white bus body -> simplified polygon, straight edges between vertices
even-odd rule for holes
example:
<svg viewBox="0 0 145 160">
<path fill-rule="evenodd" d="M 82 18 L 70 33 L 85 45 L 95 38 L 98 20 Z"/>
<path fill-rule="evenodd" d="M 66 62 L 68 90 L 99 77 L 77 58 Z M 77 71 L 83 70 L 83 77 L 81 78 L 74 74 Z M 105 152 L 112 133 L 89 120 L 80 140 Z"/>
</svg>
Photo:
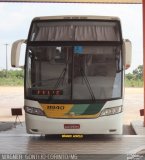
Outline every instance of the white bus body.
<svg viewBox="0 0 145 160">
<path fill-rule="evenodd" d="M 38 17 L 33 19 L 27 40 L 21 40 L 14 42 L 12 49 L 11 62 L 13 67 L 19 67 L 20 45 L 25 42 L 27 46 L 26 50 L 25 63 L 24 67 L 25 71 L 25 80 L 24 84 L 25 92 L 25 100 L 24 104 L 26 125 L 27 132 L 33 134 L 122 134 L 123 95 L 124 89 L 124 70 L 130 66 L 131 62 L 131 42 L 128 40 L 123 40 L 122 35 L 121 26 L 119 18 L 113 17 L 91 16 L 53 16 L 51 17 Z"/>
</svg>

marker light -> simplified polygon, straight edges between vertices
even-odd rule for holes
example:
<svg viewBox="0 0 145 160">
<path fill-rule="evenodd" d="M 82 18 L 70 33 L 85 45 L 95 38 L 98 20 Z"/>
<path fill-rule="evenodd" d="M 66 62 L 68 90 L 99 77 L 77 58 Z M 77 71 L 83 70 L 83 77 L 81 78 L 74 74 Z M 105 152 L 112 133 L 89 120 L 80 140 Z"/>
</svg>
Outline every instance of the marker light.
<svg viewBox="0 0 145 160">
<path fill-rule="evenodd" d="M 45 116 L 44 112 L 39 108 L 30 107 L 28 106 L 24 106 L 24 108 L 25 112 L 30 114 L 42 116 Z"/>
<path fill-rule="evenodd" d="M 118 107 L 107 108 L 103 109 L 100 115 L 101 116 L 107 116 L 117 114 L 122 112 L 122 106 L 116 106 Z"/>
</svg>

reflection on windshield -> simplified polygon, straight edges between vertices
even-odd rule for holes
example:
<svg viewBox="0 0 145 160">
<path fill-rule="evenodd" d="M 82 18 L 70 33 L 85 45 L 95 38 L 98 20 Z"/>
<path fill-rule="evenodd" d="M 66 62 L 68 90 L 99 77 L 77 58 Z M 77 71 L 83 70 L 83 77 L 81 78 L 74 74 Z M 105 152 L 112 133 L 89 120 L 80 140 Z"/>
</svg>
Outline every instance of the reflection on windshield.
<svg viewBox="0 0 145 160">
<path fill-rule="evenodd" d="M 121 54 L 120 48 L 115 46 L 102 47 L 88 46 L 64 46 L 40 47 L 29 47 L 27 55 L 27 72 L 26 83 L 27 91 L 26 93 L 28 97 L 33 98 L 45 99 L 64 100 L 88 100 L 109 99 L 121 97 L 121 73 L 122 69 Z"/>
</svg>

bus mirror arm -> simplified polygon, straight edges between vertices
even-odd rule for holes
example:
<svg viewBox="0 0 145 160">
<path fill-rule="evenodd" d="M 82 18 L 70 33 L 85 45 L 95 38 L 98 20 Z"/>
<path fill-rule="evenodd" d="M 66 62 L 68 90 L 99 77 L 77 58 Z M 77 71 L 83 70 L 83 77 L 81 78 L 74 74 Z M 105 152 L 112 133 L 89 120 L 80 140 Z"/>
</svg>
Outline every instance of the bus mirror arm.
<svg viewBox="0 0 145 160">
<path fill-rule="evenodd" d="M 19 40 L 15 41 L 12 45 L 11 52 L 11 66 L 13 67 L 24 68 L 24 66 L 19 66 L 19 61 L 21 48 L 22 44 L 26 43 L 26 40 L 24 39 Z"/>
</svg>

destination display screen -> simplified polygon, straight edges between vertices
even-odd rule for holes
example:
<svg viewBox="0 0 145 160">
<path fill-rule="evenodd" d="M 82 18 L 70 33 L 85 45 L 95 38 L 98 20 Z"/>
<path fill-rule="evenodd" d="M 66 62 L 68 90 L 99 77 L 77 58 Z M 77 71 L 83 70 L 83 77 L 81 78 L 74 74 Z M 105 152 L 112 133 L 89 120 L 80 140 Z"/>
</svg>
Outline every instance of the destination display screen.
<svg viewBox="0 0 145 160">
<path fill-rule="evenodd" d="M 46 95 L 50 96 L 57 95 L 63 95 L 63 90 L 46 90 L 38 89 L 34 89 L 36 90 L 32 90 L 32 95 Z"/>
</svg>

